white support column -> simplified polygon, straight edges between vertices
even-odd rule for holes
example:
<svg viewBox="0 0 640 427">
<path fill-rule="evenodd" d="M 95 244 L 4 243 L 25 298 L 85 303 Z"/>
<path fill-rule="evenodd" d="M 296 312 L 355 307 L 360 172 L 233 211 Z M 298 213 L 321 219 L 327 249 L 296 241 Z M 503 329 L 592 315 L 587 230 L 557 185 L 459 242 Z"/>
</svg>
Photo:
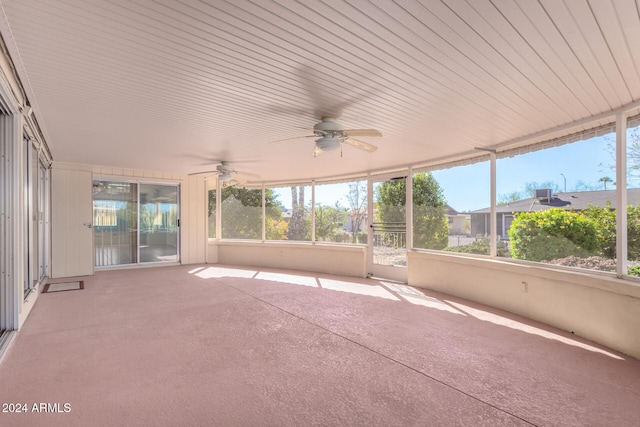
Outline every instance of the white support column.
<svg viewBox="0 0 640 427">
<path fill-rule="evenodd" d="M 220 240 L 222 237 L 222 226 L 221 222 L 222 216 L 221 212 L 222 202 L 222 187 L 220 178 L 218 177 L 216 180 L 216 216 L 215 214 L 216 220 L 216 240 Z"/>
<path fill-rule="evenodd" d="M 413 196 L 412 198 L 413 190 L 413 181 L 412 177 L 413 177 L 412 167 L 409 167 L 408 171 L 408 175 L 405 182 L 406 190 L 406 202 L 405 206 L 406 210 L 406 250 L 413 250 L 413 235 L 412 231 L 413 225 Z"/>
<path fill-rule="evenodd" d="M 265 189 L 265 185 L 263 182 L 262 187 L 262 193 L 261 191 L 262 197 L 262 233 L 261 238 L 262 236 L 262 242 L 266 242 L 266 198 Z"/>
<path fill-rule="evenodd" d="M 51 202 L 51 166 L 50 162 L 47 166 L 45 173 L 45 209 L 44 213 L 45 227 L 45 244 L 44 242 L 45 250 L 45 276 L 50 277 L 51 273 Z"/>
<path fill-rule="evenodd" d="M 25 180 L 25 199 L 23 202 L 23 207 L 26 213 L 27 221 L 24 222 L 24 234 L 25 238 L 24 253 L 25 266 L 24 270 L 25 278 L 25 286 L 23 286 L 20 293 L 21 299 L 24 299 L 25 287 L 27 285 L 30 291 L 34 278 L 34 266 L 31 257 L 34 257 L 36 249 L 33 244 L 33 236 L 34 232 L 33 221 L 34 215 L 33 194 L 34 188 L 37 184 L 33 181 L 33 161 L 32 142 L 26 138 L 22 140 L 23 144 L 24 161 L 25 173 L 22 175 Z"/>
<path fill-rule="evenodd" d="M 621 113 L 616 116 L 616 244 L 617 274 L 619 278 L 627 274 L 627 260 L 628 256 L 627 237 L 627 152 L 626 142 L 627 118 L 626 113 Z"/>
<path fill-rule="evenodd" d="M 367 267 L 367 275 L 370 275 L 372 271 L 373 261 L 373 224 L 374 220 L 373 203 L 374 196 L 373 191 L 373 183 L 372 178 L 370 172 L 367 176 L 367 208 L 368 223 L 369 225 L 368 230 L 368 234 Z"/>
<path fill-rule="evenodd" d="M 496 152 L 494 151 L 490 153 L 490 257 L 497 257 L 497 228 L 496 205 Z"/>
<path fill-rule="evenodd" d="M 311 207 L 312 205 L 311 212 L 311 240 L 312 244 L 315 244 L 316 239 L 315 234 L 315 229 L 316 231 L 315 224 L 315 180 L 312 180 L 311 185 Z"/>
</svg>

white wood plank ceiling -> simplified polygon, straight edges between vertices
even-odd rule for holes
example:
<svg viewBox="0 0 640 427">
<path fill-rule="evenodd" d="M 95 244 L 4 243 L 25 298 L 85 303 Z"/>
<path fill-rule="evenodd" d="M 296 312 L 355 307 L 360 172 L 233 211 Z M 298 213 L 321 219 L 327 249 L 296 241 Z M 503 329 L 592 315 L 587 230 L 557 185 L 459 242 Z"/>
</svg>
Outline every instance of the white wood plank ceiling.
<svg viewBox="0 0 640 427">
<path fill-rule="evenodd" d="M 611 111 L 640 100 L 640 20 L 637 0 L 352 0 L 256 1 L 184 0 L 1 0 L 3 14 L 2 33 L 57 161 L 190 173 L 210 169 L 207 161 L 222 160 L 259 175 L 266 182 L 321 178 L 396 168 L 424 161 L 453 159 L 479 153 L 473 147 L 495 147 Z M 324 115 L 336 116 L 346 128 L 378 128 L 383 138 L 360 138 L 380 148 L 371 154 L 349 146 L 312 158 L 313 138 L 267 144 L 271 141 L 305 134 Z"/>
</svg>

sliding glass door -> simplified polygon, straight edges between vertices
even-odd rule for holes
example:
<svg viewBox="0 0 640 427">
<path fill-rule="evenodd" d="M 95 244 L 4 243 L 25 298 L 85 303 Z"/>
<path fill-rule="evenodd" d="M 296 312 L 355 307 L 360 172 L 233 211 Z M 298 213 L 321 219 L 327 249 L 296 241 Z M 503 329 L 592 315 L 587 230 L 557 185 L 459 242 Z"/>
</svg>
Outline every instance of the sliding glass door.
<svg viewBox="0 0 640 427">
<path fill-rule="evenodd" d="M 137 191 L 138 185 L 134 183 L 113 182 L 105 181 L 93 181 L 93 216 L 95 255 L 95 267 L 128 264 L 134 264 L 138 262 L 137 249 Z"/>
<path fill-rule="evenodd" d="M 179 260 L 178 245 L 178 228 L 179 224 L 178 209 L 178 185 L 101 181 L 95 180 L 93 184 L 95 267 L 157 262 L 173 262 Z"/>
<path fill-rule="evenodd" d="M 140 245 L 140 262 L 165 262 L 178 261 L 178 186 L 173 186 L 150 184 L 140 184 Z"/>
<path fill-rule="evenodd" d="M 24 222 L 26 239 L 24 256 L 25 264 L 24 297 L 28 295 L 30 291 L 48 275 L 48 248 L 49 244 L 48 233 L 49 221 L 49 171 L 40 155 L 40 151 L 26 136 L 24 140 L 25 154 L 25 181 L 24 192 L 25 210 L 28 220 Z"/>
</svg>

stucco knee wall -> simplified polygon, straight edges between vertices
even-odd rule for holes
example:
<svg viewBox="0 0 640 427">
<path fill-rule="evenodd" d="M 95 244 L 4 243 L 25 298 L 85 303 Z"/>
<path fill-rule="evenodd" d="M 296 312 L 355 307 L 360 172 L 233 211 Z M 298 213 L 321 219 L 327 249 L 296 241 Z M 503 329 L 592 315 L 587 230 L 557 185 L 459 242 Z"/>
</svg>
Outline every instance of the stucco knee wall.
<svg viewBox="0 0 640 427">
<path fill-rule="evenodd" d="M 497 259 L 464 257 L 448 254 L 417 252 L 408 252 L 408 283 L 413 286 L 421 287 L 460 297 L 501 309 L 568 331 L 636 358 L 640 360 L 640 285 L 635 282 L 587 272 L 559 270 L 536 265 L 522 264 Z"/>
<path fill-rule="evenodd" d="M 242 265 L 277 268 L 282 268 L 357 277 L 366 277 L 366 247 L 362 246 L 299 243 L 232 241 L 221 241 L 209 244 L 208 262 L 235 265 Z"/>
</svg>

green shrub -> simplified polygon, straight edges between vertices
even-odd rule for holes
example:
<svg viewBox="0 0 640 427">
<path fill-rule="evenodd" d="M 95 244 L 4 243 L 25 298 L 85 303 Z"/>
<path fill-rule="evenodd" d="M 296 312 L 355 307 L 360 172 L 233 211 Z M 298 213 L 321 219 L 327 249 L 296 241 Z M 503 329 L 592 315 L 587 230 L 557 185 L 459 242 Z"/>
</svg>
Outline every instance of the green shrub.
<svg viewBox="0 0 640 427">
<path fill-rule="evenodd" d="M 598 252 L 598 232 L 594 221 L 582 214 L 557 208 L 544 211 L 517 213 L 508 232 L 510 240 L 510 251 L 513 258 L 535 261 L 548 261 L 573 255 L 585 258 Z"/>
<path fill-rule="evenodd" d="M 640 260 L 640 206 L 627 205 L 627 230 L 628 252 L 628 260 Z"/>
<path fill-rule="evenodd" d="M 631 276 L 640 276 L 640 265 L 629 266 L 628 269 L 627 274 Z"/>
<path fill-rule="evenodd" d="M 490 243 L 489 238 L 481 238 L 467 245 L 451 246 L 446 248 L 445 251 L 460 253 L 464 253 L 486 255 L 490 255 Z M 510 257 L 508 243 L 503 240 L 497 242 L 497 256 L 502 257 Z"/>
<path fill-rule="evenodd" d="M 599 251 L 602 256 L 609 258 L 616 258 L 616 211 L 611 208 L 610 202 L 604 207 L 599 207 L 589 206 L 584 214 L 595 223 L 597 230 Z M 640 259 L 640 207 L 629 205 L 627 208 L 627 226 L 628 260 L 636 260 Z"/>
<path fill-rule="evenodd" d="M 612 210 L 609 203 L 604 207 L 589 206 L 584 213 L 584 215 L 593 221 L 596 227 L 598 243 L 598 250 L 600 255 L 612 259 L 616 257 L 616 214 L 615 210 Z"/>
</svg>

